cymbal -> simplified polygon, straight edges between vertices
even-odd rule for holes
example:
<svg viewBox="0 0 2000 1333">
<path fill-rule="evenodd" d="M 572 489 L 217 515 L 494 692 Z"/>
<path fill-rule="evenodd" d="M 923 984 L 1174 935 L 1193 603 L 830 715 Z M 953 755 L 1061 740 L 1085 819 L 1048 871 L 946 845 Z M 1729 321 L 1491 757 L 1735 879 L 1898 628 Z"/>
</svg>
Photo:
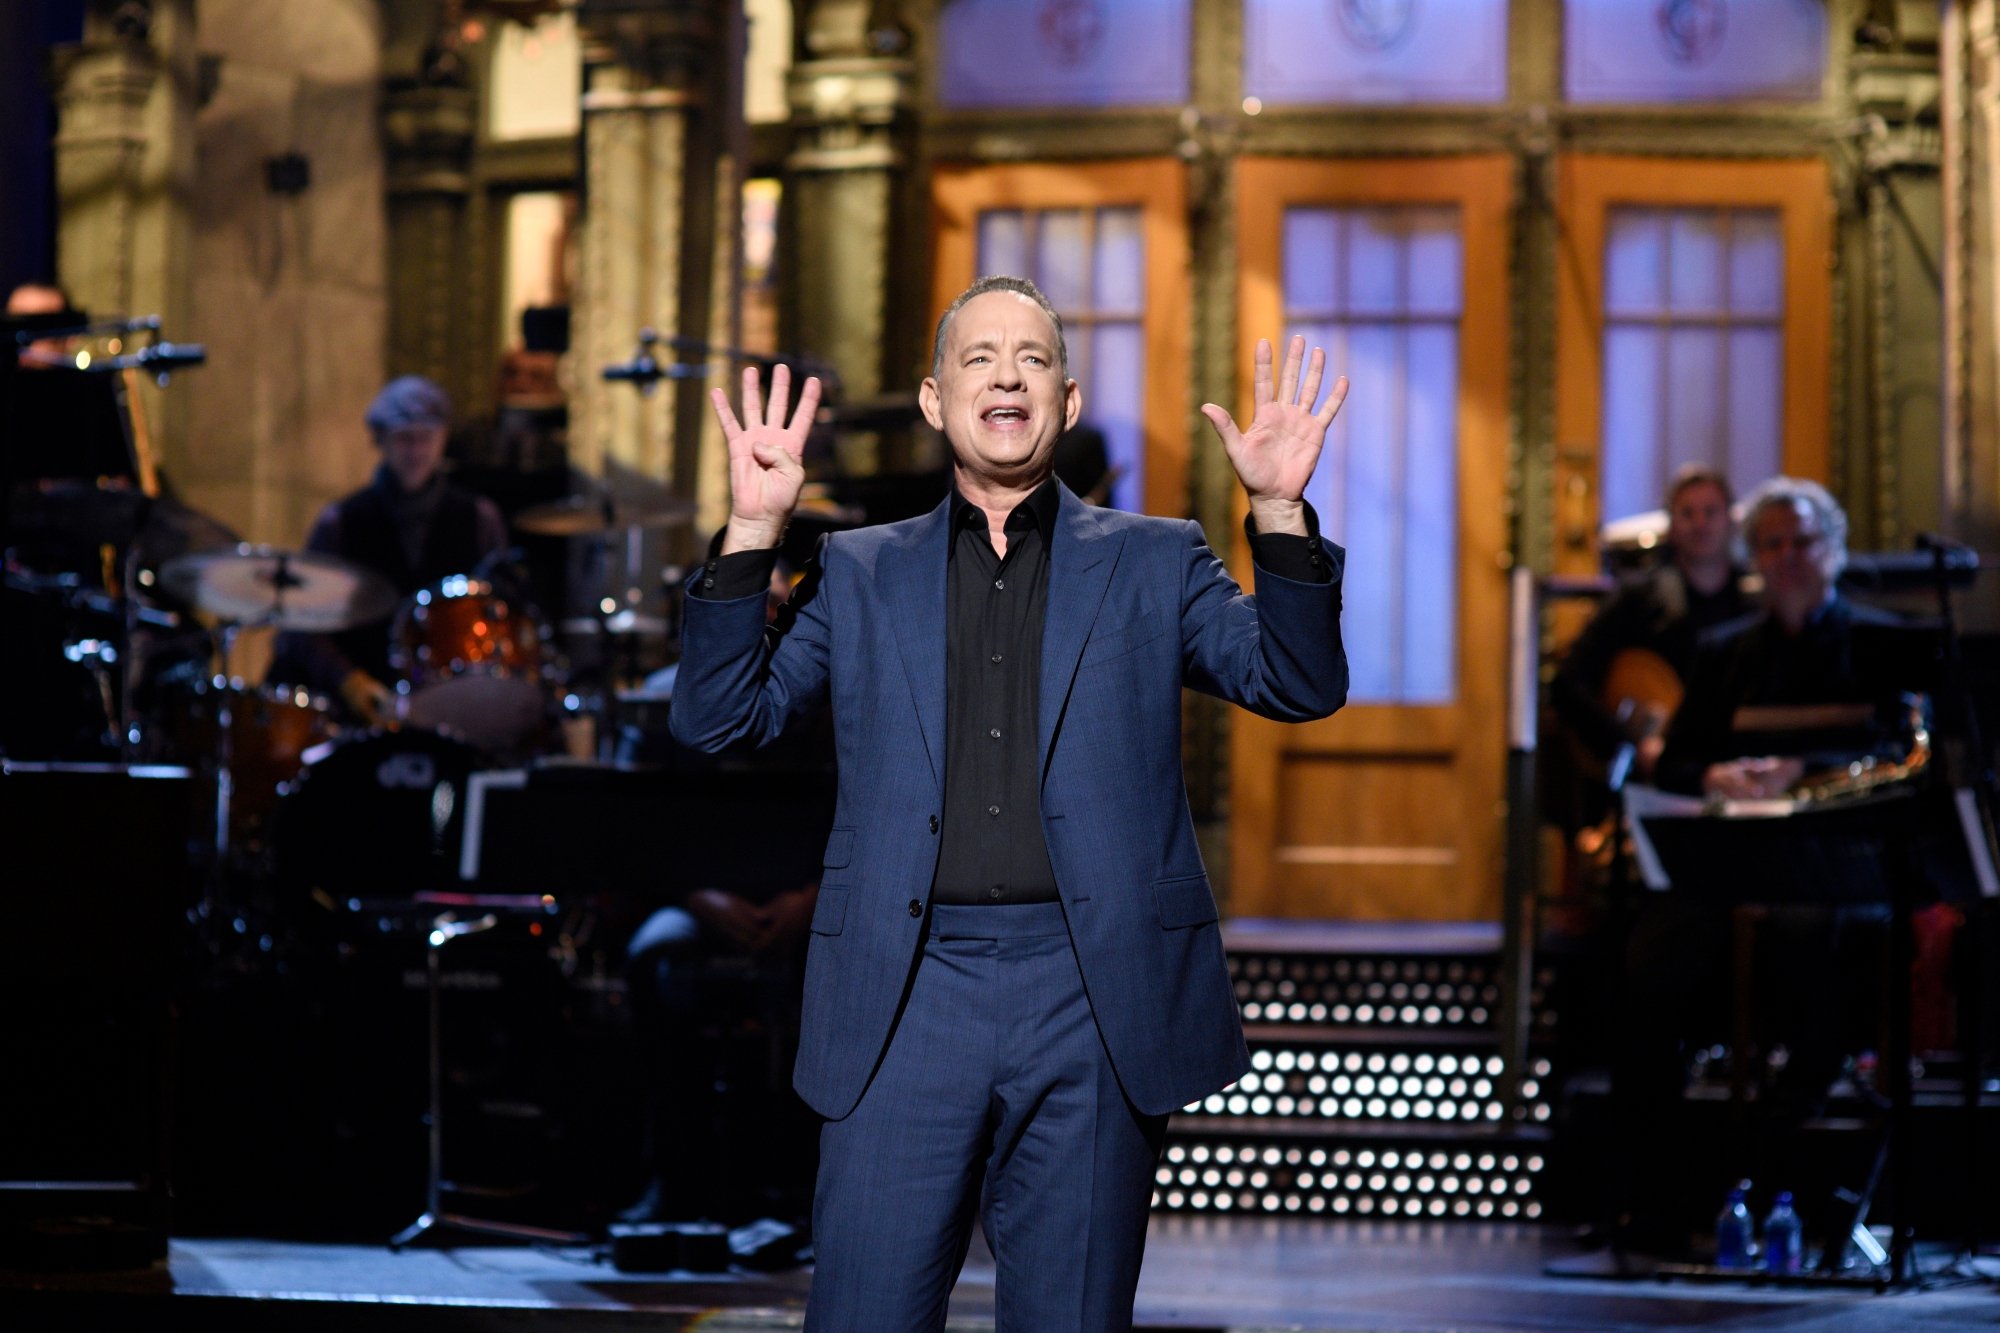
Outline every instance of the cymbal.
<svg viewBox="0 0 2000 1333">
<path fill-rule="evenodd" d="M 633 528 L 668 528 L 692 523 L 698 507 L 691 501 L 668 497 L 639 502 L 612 501 L 590 496 L 577 496 L 524 509 L 513 518 L 513 526 L 520 531 L 541 535 L 566 537 L 597 535 Z"/>
<path fill-rule="evenodd" d="M 388 580 L 352 562 L 329 555 L 241 543 L 233 549 L 186 554 L 170 560 L 161 568 L 160 583 L 169 591 L 203 611 L 235 623 L 311 632 L 335 632 L 388 616 L 398 603 L 396 592 Z"/>
</svg>

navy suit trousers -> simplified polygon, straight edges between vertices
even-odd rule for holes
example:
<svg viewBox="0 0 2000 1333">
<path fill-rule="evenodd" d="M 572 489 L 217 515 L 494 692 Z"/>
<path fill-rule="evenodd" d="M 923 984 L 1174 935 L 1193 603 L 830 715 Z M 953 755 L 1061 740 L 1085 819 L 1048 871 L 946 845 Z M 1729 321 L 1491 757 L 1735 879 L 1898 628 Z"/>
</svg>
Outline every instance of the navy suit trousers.
<svg viewBox="0 0 2000 1333">
<path fill-rule="evenodd" d="M 977 1209 L 996 1260 L 996 1312 L 998 1333 L 1081 1333 L 1129 1329 L 1157 1160 L 1167 1117 L 1142 1115 L 1127 1102 L 1099 1036 L 1059 903 L 996 906 L 935 905 L 911 989 L 879 1068 L 852 1114 L 824 1125 L 815 1212 L 816 1267 L 805 1327 L 826 1333 L 912 1333 L 941 1329 Z"/>
</svg>

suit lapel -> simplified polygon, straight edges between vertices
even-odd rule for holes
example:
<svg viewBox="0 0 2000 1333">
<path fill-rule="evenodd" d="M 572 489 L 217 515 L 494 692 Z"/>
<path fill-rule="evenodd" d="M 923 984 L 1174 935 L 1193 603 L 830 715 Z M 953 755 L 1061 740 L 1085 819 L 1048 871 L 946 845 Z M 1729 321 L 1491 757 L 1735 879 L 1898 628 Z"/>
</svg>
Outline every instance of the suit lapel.
<svg viewBox="0 0 2000 1333">
<path fill-rule="evenodd" d="M 946 654 L 945 633 L 946 543 L 949 533 L 949 499 L 914 525 L 904 540 L 885 549 L 879 566 L 883 598 L 895 627 L 896 641 L 916 709 L 920 729 L 938 791 L 942 794 L 946 735 Z"/>
<path fill-rule="evenodd" d="M 1123 543 L 1123 534 L 1106 532 L 1095 510 L 1081 501 L 1066 487 L 1059 487 L 1060 503 L 1051 547 L 1038 706 L 1040 767 L 1045 773 L 1053 742 L 1083 648 L 1088 640 Z"/>
</svg>

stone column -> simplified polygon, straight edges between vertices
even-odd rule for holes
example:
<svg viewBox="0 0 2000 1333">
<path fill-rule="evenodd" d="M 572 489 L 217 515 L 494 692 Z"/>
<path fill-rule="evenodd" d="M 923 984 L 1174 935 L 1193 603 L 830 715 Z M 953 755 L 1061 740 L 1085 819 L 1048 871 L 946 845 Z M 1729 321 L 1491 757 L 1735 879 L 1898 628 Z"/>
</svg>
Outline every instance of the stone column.
<svg viewBox="0 0 2000 1333">
<path fill-rule="evenodd" d="M 192 272 L 190 203 L 195 173 L 195 116 L 199 95 L 193 0 L 161 0 L 123 4 L 90 0 L 81 41 L 57 52 L 59 128 L 55 138 L 60 275 L 75 301 L 94 314 L 159 314 L 169 337 L 195 342 L 200 334 L 188 326 Z M 138 410 L 145 412 L 159 460 L 171 470 L 187 448 L 185 395 L 164 392 L 148 382 L 142 389 Z"/>
<path fill-rule="evenodd" d="M 387 375 L 423 374 L 443 384 L 464 416 L 490 391 L 487 329 L 470 325 L 470 295 L 486 275 L 466 271 L 469 242 L 468 208 L 472 191 L 472 158 L 477 126 L 477 94 L 448 68 L 433 67 L 415 77 L 391 79 L 384 91 L 381 111 L 385 154 L 390 290 Z"/>
<path fill-rule="evenodd" d="M 785 167 L 792 300 L 786 344 L 834 366 L 846 401 L 913 387 L 912 377 L 926 361 L 926 329 L 909 315 L 928 306 L 929 273 L 921 247 L 922 208 L 911 169 L 915 71 L 900 52 L 880 53 L 901 46 L 896 33 L 870 29 L 871 5 L 863 0 L 815 0 L 804 25 L 807 59 L 794 66 L 789 81 L 794 147 Z M 842 463 L 852 472 L 866 473 L 904 461 L 872 435 L 856 435 L 841 440 Z"/>
<path fill-rule="evenodd" d="M 713 296 L 713 254 L 707 239 L 716 228 L 715 175 L 724 142 L 715 89 L 728 86 L 719 68 L 728 47 L 721 0 L 586 0 L 577 14 L 584 39 L 583 145 L 585 170 L 579 273 L 572 314 L 571 456 L 580 468 L 605 475 L 616 487 L 620 474 L 693 494 L 692 468 L 703 384 L 684 394 L 677 381 L 663 381 L 649 397 L 600 378 L 604 365 L 630 358 L 641 328 L 706 339 Z"/>
<path fill-rule="evenodd" d="M 1941 496 L 1944 523 L 1951 535 L 1985 551 L 2000 543 L 2000 377 L 2000 238 L 2000 2 L 1971 0 L 1946 7 L 1944 42 L 1944 171 L 1946 382 Z M 1964 612 L 1969 628 L 1990 630 L 2000 625 L 2000 614 L 1967 598 Z"/>
</svg>

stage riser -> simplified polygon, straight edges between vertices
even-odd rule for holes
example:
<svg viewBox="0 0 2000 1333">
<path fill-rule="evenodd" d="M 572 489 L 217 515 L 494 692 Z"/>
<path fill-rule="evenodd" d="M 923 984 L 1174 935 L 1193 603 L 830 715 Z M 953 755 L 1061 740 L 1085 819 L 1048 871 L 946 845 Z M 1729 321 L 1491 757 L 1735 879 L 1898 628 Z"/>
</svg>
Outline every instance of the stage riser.
<svg viewBox="0 0 2000 1333">
<path fill-rule="evenodd" d="M 1545 1052 L 1555 1033 L 1552 971 L 1543 968 L 1530 1001 L 1537 1046 L 1509 1102 L 1498 1036 L 1501 962 L 1497 949 L 1444 943 L 1434 952 L 1341 951 L 1337 932 L 1319 930 L 1314 949 L 1231 949 L 1229 965 L 1252 1057 L 1253 1071 L 1228 1087 L 1184 1108 L 1172 1120 L 1152 1202 L 1156 1212 L 1473 1222 L 1535 1221 L 1546 1215 L 1541 1183 L 1549 1165 L 1552 1060 Z"/>
</svg>

